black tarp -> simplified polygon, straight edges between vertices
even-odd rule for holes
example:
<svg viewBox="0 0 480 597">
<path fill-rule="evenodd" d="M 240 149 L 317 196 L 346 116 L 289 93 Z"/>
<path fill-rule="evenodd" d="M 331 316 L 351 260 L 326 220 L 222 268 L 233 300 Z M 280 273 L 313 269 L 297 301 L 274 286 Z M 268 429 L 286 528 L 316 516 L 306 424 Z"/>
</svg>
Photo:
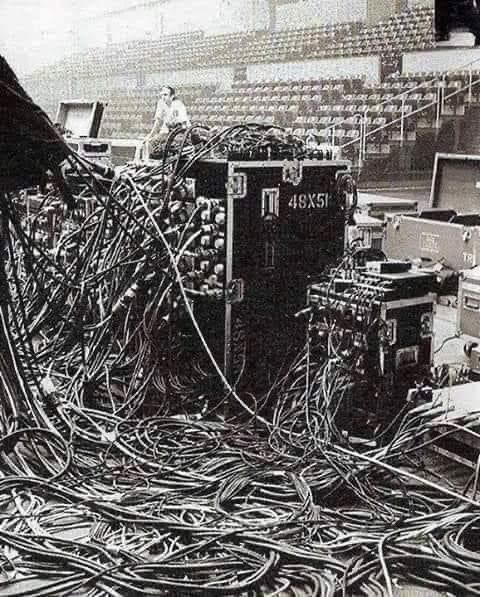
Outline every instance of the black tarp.
<svg viewBox="0 0 480 597">
<path fill-rule="evenodd" d="M 15 74 L 4 58 L 0 54 L 0 192 L 17 190 L 40 182 L 46 171 L 56 167 L 67 156 L 70 151 L 46 114 L 28 95 L 20 84 Z"/>
</svg>

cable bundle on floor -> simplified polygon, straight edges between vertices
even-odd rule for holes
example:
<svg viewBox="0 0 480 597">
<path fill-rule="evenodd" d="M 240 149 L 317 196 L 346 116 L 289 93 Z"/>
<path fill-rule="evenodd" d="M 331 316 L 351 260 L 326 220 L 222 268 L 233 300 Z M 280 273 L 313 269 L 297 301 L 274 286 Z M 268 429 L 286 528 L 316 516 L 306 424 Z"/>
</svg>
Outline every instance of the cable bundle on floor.
<svg viewBox="0 0 480 597">
<path fill-rule="evenodd" d="M 102 181 L 72 156 L 70 165 L 81 181 L 75 213 L 66 213 L 54 191 L 45 196 L 39 212 L 20 215 L 17 198 L 9 194 L 2 203 L 3 230 L 9 259 L 3 287 L 9 318 L 2 314 L 2 326 L 15 371 L 2 371 L 0 462 L 0 591 L 2 595 L 81 595 L 85 596 L 182 595 L 394 595 L 395 585 L 416 584 L 457 595 L 477 595 L 480 591 L 478 534 L 480 530 L 479 469 L 460 489 L 426 469 L 421 451 L 430 445 L 433 430 L 444 435 L 456 432 L 455 422 L 474 435 L 475 417 L 443 418 L 444 410 L 435 403 L 406 404 L 394 422 L 371 442 L 361 441 L 337 428 L 335 416 L 350 377 L 336 358 L 313 362 L 307 346 L 265 396 L 246 396 L 228 383 L 203 336 L 189 297 L 212 288 L 198 289 L 182 262 L 195 242 L 196 229 L 189 226 L 205 206 L 191 198 L 184 176 L 190 164 L 238 133 L 232 128 L 195 149 L 185 146 L 182 159 L 166 152 L 162 162 L 117 170 L 113 182 Z M 47 247 L 37 222 L 51 206 L 55 216 L 50 219 L 55 246 Z M 186 320 L 195 332 L 195 351 L 184 347 L 178 328 Z M 235 405 L 230 420 L 223 417 L 225 403 Z"/>
</svg>

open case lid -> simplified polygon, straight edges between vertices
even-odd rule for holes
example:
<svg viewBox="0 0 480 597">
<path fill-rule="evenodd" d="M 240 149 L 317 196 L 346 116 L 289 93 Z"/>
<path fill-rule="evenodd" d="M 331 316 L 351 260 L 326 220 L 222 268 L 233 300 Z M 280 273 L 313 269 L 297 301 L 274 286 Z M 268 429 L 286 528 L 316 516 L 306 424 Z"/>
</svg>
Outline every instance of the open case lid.
<svg viewBox="0 0 480 597">
<path fill-rule="evenodd" d="M 480 155 L 454 154 L 436 153 L 430 195 L 430 208 L 452 209 L 461 214 L 480 214 Z"/>
<path fill-rule="evenodd" d="M 100 102 L 96 102 L 79 100 L 60 101 L 57 112 L 56 120 L 63 128 L 67 133 L 75 137 L 87 137 L 94 138 L 98 136 L 104 109 L 104 104 Z"/>
</svg>

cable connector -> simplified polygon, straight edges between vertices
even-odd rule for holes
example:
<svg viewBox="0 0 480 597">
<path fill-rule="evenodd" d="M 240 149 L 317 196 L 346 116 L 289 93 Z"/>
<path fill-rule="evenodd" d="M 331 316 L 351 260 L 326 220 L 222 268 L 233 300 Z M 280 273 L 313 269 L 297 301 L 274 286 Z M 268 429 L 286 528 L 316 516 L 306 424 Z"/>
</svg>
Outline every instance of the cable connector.
<svg viewBox="0 0 480 597">
<path fill-rule="evenodd" d="M 43 391 L 46 395 L 50 395 L 56 392 L 56 387 L 53 381 L 49 375 L 48 375 L 42 379 L 41 383 L 41 387 Z"/>
</svg>

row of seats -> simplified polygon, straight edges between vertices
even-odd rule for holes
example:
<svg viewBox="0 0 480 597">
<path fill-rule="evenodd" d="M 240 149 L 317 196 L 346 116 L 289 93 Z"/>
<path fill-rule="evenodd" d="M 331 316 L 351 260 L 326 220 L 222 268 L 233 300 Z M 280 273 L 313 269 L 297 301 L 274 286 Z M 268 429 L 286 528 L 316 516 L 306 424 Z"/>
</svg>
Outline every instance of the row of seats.
<svg viewBox="0 0 480 597">
<path fill-rule="evenodd" d="M 145 135 L 151 128 L 159 90 L 142 87 L 145 73 L 170 69 L 234 64 L 238 66 L 259 62 L 286 61 L 300 59 L 381 54 L 383 65 L 389 64 L 392 70 L 398 67 L 399 58 L 403 52 L 431 47 L 433 43 L 432 10 L 426 7 L 403 12 L 372 27 L 359 23 L 328 25 L 270 33 L 263 31 L 207 36 L 200 32 L 193 32 L 182 37 L 167 36 L 155 41 L 132 42 L 112 46 L 106 50 L 94 50 L 59 64 L 37 78 L 47 104 L 49 82 L 67 78 L 74 72 L 78 89 L 95 90 L 95 96 L 108 103 L 100 135 L 107 137 L 137 137 Z M 355 140 L 360 134 L 360 122 L 371 130 L 380 130 L 367 142 L 367 155 L 386 154 L 399 141 L 400 125 L 382 128 L 386 124 L 436 101 L 439 93 L 439 83 L 433 83 L 431 74 L 423 73 L 407 76 L 396 74 L 389 76 L 380 84 L 371 84 L 358 77 L 351 77 L 278 81 L 238 82 L 228 91 L 200 85 L 176 90 L 187 106 L 193 121 L 220 127 L 246 121 L 285 126 L 297 135 L 313 135 L 321 141 L 331 141 L 333 134 L 337 143 L 344 144 Z M 434 123 L 436 111 L 432 108 L 404 121 L 403 138 L 414 142 L 417 128 Z M 119 81 L 117 91 L 105 90 L 99 97 L 96 91 L 104 81 L 109 82 L 135 72 L 138 88 L 131 90 L 122 89 Z M 441 84 L 447 97 L 467 84 L 471 73 L 459 72 L 444 78 Z M 447 101 L 447 108 L 453 113 L 462 113 L 465 93 Z M 347 151 L 355 151 L 352 143 Z"/>
<path fill-rule="evenodd" d="M 449 94 L 465 88 L 471 77 L 474 83 L 473 100 L 480 102 L 480 72 L 461 71 L 449 74 L 438 81 L 433 81 L 427 72 L 411 75 L 393 75 L 381 84 L 371 85 L 360 79 L 332 79 L 313 80 L 244 82 L 236 84 L 232 90 L 226 91 L 204 86 L 178 88 L 178 92 L 188 107 L 193 121 L 216 127 L 230 126 L 240 122 L 255 122 L 270 125 L 281 125 L 298 135 L 314 135 L 321 142 L 331 141 L 334 134 L 336 144 L 347 144 L 344 155 L 355 159 L 358 145 L 353 143 L 360 134 L 361 120 L 370 131 L 378 130 L 367 142 L 367 156 L 386 156 L 400 142 L 400 119 L 402 112 L 406 115 L 436 101 L 440 85 Z M 103 92 L 101 99 L 108 102 L 101 133 L 105 137 L 139 137 L 148 133 L 152 126 L 158 88 L 132 91 Z M 414 142 L 419 128 L 434 126 L 437 108 L 433 107 L 404 121 L 403 141 Z M 464 90 L 446 101 L 444 114 L 462 114 L 468 91 Z M 381 128 L 392 121 L 396 121 L 392 127 Z M 331 95 L 342 89 L 338 96 Z M 333 96 L 338 100 L 331 102 Z"/>
<path fill-rule="evenodd" d="M 278 98 L 281 110 L 281 100 L 290 104 L 303 101 L 338 101 L 346 94 L 362 88 L 363 82 L 360 78 L 325 79 L 305 79 L 288 82 L 268 81 L 257 84 L 236 83 L 230 91 L 217 90 L 212 86 L 177 87 L 177 94 L 195 115 L 203 107 L 208 112 L 219 112 L 226 106 L 233 106 L 241 102 L 250 101 L 250 94 L 260 102 L 276 105 L 276 93 L 279 93 Z M 156 104 L 159 94 L 159 89 L 144 89 L 140 91 L 130 92 L 102 93 L 99 97 L 108 103 L 103 122 L 102 136 L 136 136 L 145 134 L 151 128 Z M 299 111 L 296 107 L 295 114 Z"/>
<path fill-rule="evenodd" d="M 243 94 L 252 95 L 270 93 L 309 92 L 316 92 L 329 90 L 340 89 L 346 92 L 361 89 L 364 79 L 359 77 L 344 77 L 340 78 L 326 77 L 324 78 L 296 79 L 297 80 L 262 80 L 255 82 L 237 82 L 232 85 L 232 91 L 239 96 Z"/>
<path fill-rule="evenodd" d="M 385 21 L 372 26 L 359 23 L 343 23 L 271 33 L 262 31 L 207 36 L 198 31 L 182 35 L 166 36 L 158 40 L 130 42 L 109 47 L 93 49 L 73 56 L 49 68 L 49 75 L 57 77 L 74 72 L 76 77 L 105 77 L 121 74 L 188 68 L 207 67 L 232 64 L 245 65 L 257 62 L 274 62 L 300 59 L 382 54 L 387 59 L 393 55 L 410 50 L 427 48 L 433 46 L 433 13 L 431 9 L 419 8 L 405 11 Z"/>
<path fill-rule="evenodd" d="M 38 70 L 36 75 L 49 77 L 63 73 L 68 68 L 75 68 L 78 75 L 91 74 L 95 74 L 95 65 L 111 65 L 125 63 L 125 59 L 130 57 L 136 59 L 144 58 L 148 60 L 150 56 L 171 51 L 175 47 L 184 45 L 189 46 L 202 39 L 204 35 L 202 31 L 192 31 L 188 32 L 166 35 L 154 40 L 135 40 L 107 45 L 101 48 L 89 48 L 64 59 L 54 64 Z M 120 68 L 110 68 L 117 72 Z"/>
<path fill-rule="evenodd" d="M 114 93 L 105 93 L 100 97 L 107 104 L 102 123 L 101 136 L 115 138 L 131 138 L 142 137 L 151 130 L 153 123 L 153 118 L 160 92 L 160 88 L 149 88 L 141 91 L 123 93 L 119 90 Z M 197 103 L 210 96 L 214 92 L 215 86 L 183 86 L 177 87 L 176 91 L 188 107 Z"/>
<path fill-rule="evenodd" d="M 408 76 L 393 75 L 381 84 L 372 84 L 357 78 L 325 79 L 305 79 L 281 82 L 275 81 L 246 82 L 238 83 L 229 91 L 203 86 L 178 88 L 178 93 L 188 107 L 192 120 L 215 126 L 224 126 L 243 121 L 261 121 L 267 124 L 276 124 L 297 129 L 327 128 L 336 123 L 339 132 L 337 138 L 353 135 L 352 129 L 359 130 L 361 117 L 366 117 L 366 123 L 378 126 L 399 118 L 436 102 L 439 92 L 439 87 L 443 87 L 448 105 L 454 112 L 462 105 L 468 92 L 456 93 L 468 84 L 471 75 L 474 82 L 480 81 L 480 73 L 458 72 L 436 81 L 421 73 Z M 108 103 L 101 135 L 116 137 L 136 137 L 146 134 L 151 127 L 159 89 L 149 89 L 127 93 L 119 92 L 104 98 Z M 422 111 L 420 118 L 427 116 L 431 119 L 435 117 L 435 108 L 426 113 Z M 480 84 L 473 89 L 474 98 L 478 98 L 480 90 Z"/>
<path fill-rule="evenodd" d="M 310 85 L 306 93 L 298 94 L 298 90 L 306 90 L 303 82 L 289 82 L 291 94 L 278 95 L 268 82 L 264 87 L 260 83 L 250 84 L 252 94 L 248 95 L 249 84 L 241 85 L 242 94 L 235 98 L 230 91 L 225 94 L 217 93 L 210 98 L 200 97 L 191 109 L 192 119 L 212 126 L 228 126 L 245 121 L 284 126 L 297 135 L 314 134 L 321 142 L 331 141 L 334 134 L 337 145 L 351 142 L 360 136 L 361 126 L 366 125 L 368 131 L 378 131 L 369 137 L 367 154 L 371 156 L 377 154 L 384 156 L 401 140 L 401 115 L 413 115 L 403 120 L 403 141 L 414 142 L 418 128 L 434 126 L 437 113 L 435 106 L 441 86 L 445 92 L 446 98 L 443 115 L 463 115 L 468 82 L 471 75 L 474 83 L 480 81 L 480 72 L 469 73 L 459 72 L 445 76 L 443 81 L 434 81 L 425 74 L 401 77 L 393 76 L 380 85 L 370 85 L 362 82 L 360 92 L 342 95 L 342 101 L 335 104 L 328 103 L 328 95 L 321 95 L 321 85 Z M 473 100 L 480 103 L 480 85 L 475 85 L 472 90 Z M 358 150 L 357 146 L 346 147 L 346 153 Z M 381 128 L 393 121 L 393 126 Z"/>
<path fill-rule="evenodd" d="M 471 70 L 461 69 L 451 72 L 437 71 L 419 72 L 411 74 L 394 73 L 389 76 L 385 82 L 386 84 L 399 85 L 418 85 L 423 83 L 428 84 L 433 78 L 437 79 L 441 79 L 448 83 L 455 83 L 459 82 L 463 84 L 467 84 L 470 76 L 478 78 L 480 64 L 473 64 Z"/>
</svg>

